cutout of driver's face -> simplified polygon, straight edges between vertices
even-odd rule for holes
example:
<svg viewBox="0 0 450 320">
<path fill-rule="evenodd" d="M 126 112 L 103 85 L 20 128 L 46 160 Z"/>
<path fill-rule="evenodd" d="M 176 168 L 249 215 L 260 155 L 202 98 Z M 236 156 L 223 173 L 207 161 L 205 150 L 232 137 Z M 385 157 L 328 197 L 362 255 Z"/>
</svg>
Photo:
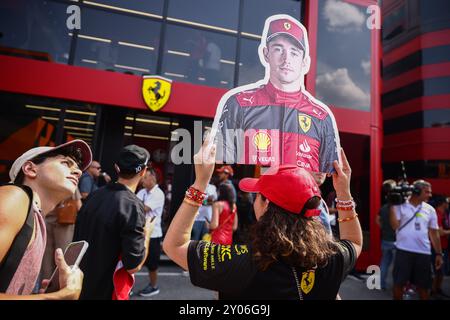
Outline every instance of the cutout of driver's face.
<svg viewBox="0 0 450 320">
<path fill-rule="evenodd" d="M 289 84 L 296 84 L 299 88 L 302 78 L 305 74 L 304 51 L 291 40 L 287 36 L 279 35 L 272 39 L 263 50 L 265 61 L 270 65 L 270 81 L 277 87 L 281 88 Z"/>
</svg>

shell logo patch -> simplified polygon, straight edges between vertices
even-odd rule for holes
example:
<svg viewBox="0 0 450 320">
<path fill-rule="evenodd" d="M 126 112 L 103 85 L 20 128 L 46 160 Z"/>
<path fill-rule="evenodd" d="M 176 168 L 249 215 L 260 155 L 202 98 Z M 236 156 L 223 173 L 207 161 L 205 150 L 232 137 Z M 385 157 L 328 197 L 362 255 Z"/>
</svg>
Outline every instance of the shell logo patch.
<svg viewBox="0 0 450 320">
<path fill-rule="evenodd" d="M 259 132 L 254 136 L 253 141 L 253 142 L 256 147 L 259 151 L 267 151 L 271 143 L 271 138 L 269 134 L 265 132 Z"/>
</svg>

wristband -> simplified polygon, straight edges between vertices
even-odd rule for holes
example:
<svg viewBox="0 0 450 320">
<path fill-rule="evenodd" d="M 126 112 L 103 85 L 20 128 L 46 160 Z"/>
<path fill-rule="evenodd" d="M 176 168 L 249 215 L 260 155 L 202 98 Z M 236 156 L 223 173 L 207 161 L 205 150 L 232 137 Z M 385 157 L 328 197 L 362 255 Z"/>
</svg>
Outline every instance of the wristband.
<svg viewBox="0 0 450 320">
<path fill-rule="evenodd" d="M 358 214 L 353 215 L 355 216 L 344 218 L 338 218 L 337 220 L 339 223 L 344 222 L 350 221 L 355 219 L 358 215 Z"/>
<path fill-rule="evenodd" d="M 201 205 L 206 198 L 207 196 L 207 194 L 198 190 L 191 186 L 192 187 L 189 187 L 185 194 L 185 198 L 194 202 L 200 205 L 201 207 Z"/>
</svg>

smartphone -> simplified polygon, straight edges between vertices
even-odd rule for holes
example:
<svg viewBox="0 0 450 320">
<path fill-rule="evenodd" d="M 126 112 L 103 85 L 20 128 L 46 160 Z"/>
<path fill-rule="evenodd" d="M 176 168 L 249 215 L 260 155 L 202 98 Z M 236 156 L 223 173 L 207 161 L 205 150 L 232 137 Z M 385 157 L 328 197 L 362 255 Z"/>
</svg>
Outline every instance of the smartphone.
<svg viewBox="0 0 450 320">
<path fill-rule="evenodd" d="M 65 260 L 67 264 L 71 267 L 75 266 L 78 267 L 88 247 L 88 242 L 84 241 L 79 241 L 77 242 L 73 242 L 68 245 L 65 250 L 64 255 Z M 59 281 L 59 276 L 58 267 L 56 267 L 50 279 L 50 281 L 45 291 L 46 292 L 55 292 L 60 290 Z"/>
</svg>

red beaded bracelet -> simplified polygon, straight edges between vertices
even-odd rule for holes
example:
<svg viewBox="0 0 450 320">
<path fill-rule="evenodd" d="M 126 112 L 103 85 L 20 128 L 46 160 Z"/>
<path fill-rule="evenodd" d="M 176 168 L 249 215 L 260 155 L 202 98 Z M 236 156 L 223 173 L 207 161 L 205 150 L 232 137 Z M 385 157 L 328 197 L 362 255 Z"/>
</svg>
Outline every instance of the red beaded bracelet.
<svg viewBox="0 0 450 320">
<path fill-rule="evenodd" d="M 355 207 L 353 206 L 337 206 L 336 209 L 338 210 L 347 211 L 351 211 L 355 209 Z"/>
<path fill-rule="evenodd" d="M 346 205 L 351 204 L 355 203 L 354 202 L 353 198 L 349 200 L 340 200 L 336 198 L 335 201 L 338 204 Z"/>
<path fill-rule="evenodd" d="M 191 186 L 191 188 L 190 186 L 186 192 L 185 197 L 185 198 L 189 200 L 193 201 L 201 205 L 206 198 L 207 194 L 200 191 Z"/>
</svg>

